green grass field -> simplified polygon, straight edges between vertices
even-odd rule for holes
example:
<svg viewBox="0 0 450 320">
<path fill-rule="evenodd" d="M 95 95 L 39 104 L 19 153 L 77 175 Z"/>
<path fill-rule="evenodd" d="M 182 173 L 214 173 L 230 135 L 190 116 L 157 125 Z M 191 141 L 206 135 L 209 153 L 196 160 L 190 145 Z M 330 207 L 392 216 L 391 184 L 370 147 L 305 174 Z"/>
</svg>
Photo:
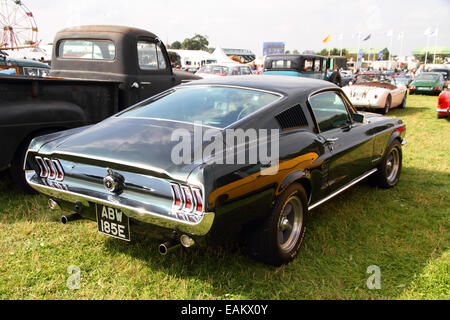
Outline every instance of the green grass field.
<svg viewBox="0 0 450 320">
<path fill-rule="evenodd" d="M 297 259 L 287 266 L 275 268 L 256 263 L 245 254 L 245 249 L 239 244 L 209 249 L 194 248 L 188 251 L 179 250 L 163 258 L 157 252 L 158 242 L 143 238 L 129 244 L 98 234 L 96 224 L 88 221 L 80 221 L 64 226 L 59 222 L 60 214 L 48 211 L 45 197 L 20 195 L 6 174 L 0 174 L 0 299 L 450 299 L 450 251 L 449 247 L 450 189 L 450 153 L 448 139 L 450 135 L 450 121 L 436 118 L 437 97 L 423 96 L 410 96 L 406 110 L 394 110 L 388 115 L 402 118 L 407 124 L 407 145 L 404 149 L 403 173 L 399 185 L 393 190 L 374 189 L 364 182 L 312 212 L 304 244 Z M 369 290 L 366 285 L 368 277 L 367 268 L 372 265 L 380 266 L 381 273 L 381 290 Z M 69 276 L 67 270 L 72 264 L 81 268 L 81 287 L 77 290 L 68 289 L 66 283 Z"/>
</svg>

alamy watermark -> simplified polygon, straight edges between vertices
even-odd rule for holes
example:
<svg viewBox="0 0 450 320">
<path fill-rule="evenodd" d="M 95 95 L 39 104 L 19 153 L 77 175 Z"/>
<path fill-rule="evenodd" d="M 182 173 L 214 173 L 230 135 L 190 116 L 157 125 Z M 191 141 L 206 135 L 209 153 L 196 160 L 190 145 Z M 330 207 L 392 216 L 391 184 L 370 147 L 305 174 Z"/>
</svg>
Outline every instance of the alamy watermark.
<svg viewBox="0 0 450 320">
<path fill-rule="evenodd" d="M 231 129 L 221 130 L 214 128 L 207 128 L 203 127 L 201 122 L 195 122 L 193 135 L 188 129 L 178 129 L 173 131 L 171 138 L 172 142 L 178 142 L 172 150 L 171 155 L 172 162 L 177 165 L 184 164 L 200 163 L 229 164 L 255 165 L 260 164 L 264 169 L 260 174 L 267 175 L 273 175 L 278 173 L 279 157 L 279 130 L 275 129 L 271 130 L 263 129 L 258 130 L 254 129 Z"/>
<path fill-rule="evenodd" d="M 68 277 L 66 284 L 67 284 L 67 288 L 71 290 L 76 290 L 80 289 L 81 281 L 81 270 L 79 266 L 78 266 L 73 265 L 68 267 L 67 272 L 67 273 L 72 275 Z"/>
<path fill-rule="evenodd" d="M 372 265 L 367 268 L 367 273 L 372 275 L 367 279 L 366 283 L 369 290 L 380 290 L 381 288 L 381 271 L 380 267 L 375 265 Z"/>
</svg>

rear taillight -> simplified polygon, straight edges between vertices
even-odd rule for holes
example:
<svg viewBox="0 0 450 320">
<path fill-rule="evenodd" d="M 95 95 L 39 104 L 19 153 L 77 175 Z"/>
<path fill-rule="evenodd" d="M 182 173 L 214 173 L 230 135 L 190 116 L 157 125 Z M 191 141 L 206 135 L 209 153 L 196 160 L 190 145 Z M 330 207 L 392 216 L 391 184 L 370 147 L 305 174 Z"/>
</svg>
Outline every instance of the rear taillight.
<svg viewBox="0 0 450 320">
<path fill-rule="evenodd" d="M 194 207 L 194 202 L 192 193 L 189 187 L 185 186 L 182 186 L 181 189 L 182 189 L 185 201 L 184 210 L 189 213 L 190 213 L 193 211 Z"/>
<path fill-rule="evenodd" d="M 41 157 L 36 157 L 35 159 L 39 167 L 40 171 L 40 174 L 39 172 L 40 177 L 45 178 L 48 176 L 48 170 L 47 166 Z"/>
<path fill-rule="evenodd" d="M 56 178 L 56 169 L 55 169 L 51 160 L 47 158 L 44 158 L 44 161 L 47 166 L 47 167 L 49 170 L 48 178 L 51 180 L 55 180 Z"/>
<path fill-rule="evenodd" d="M 200 189 L 192 188 L 195 199 L 196 206 L 195 211 L 198 212 L 203 212 L 203 208 L 204 208 L 203 204 L 203 200 Z"/>
<path fill-rule="evenodd" d="M 194 213 L 196 214 L 203 213 L 204 207 L 204 203 L 201 190 L 194 187 L 193 188 L 184 185 L 180 185 L 173 183 L 171 186 L 173 194 L 173 210 L 178 212 L 182 212 L 190 214 Z"/>
<path fill-rule="evenodd" d="M 43 158 L 42 158 L 38 156 L 36 157 L 35 158 L 37 164 L 38 164 L 40 171 L 39 176 L 42 178 L 48 178 L 49 180 L 62 181 L 64 180 L 64 171 L 59 161 L 55 159 Z"/>
<path fill-rule="evenodd" d="M 173 193 L 174 200 L 173 207 L 175 209 L 181 209 L 183 205 L 183 201 L 180 187 L 178 185 L 174 184 L 171 185 L 171 186 Z"/>
</svg>

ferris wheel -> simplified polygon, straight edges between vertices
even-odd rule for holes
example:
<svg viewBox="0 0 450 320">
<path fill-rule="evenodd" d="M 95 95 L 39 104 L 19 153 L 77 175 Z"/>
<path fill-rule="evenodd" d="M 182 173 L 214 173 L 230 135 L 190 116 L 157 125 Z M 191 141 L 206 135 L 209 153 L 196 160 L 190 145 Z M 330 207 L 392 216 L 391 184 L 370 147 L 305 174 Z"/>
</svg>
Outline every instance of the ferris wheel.
<svg viewBox="0 0 450 320">
<path fill-rule="evenodd" d="M 0 49 L 4 50 L 11 49 L 18 49 L 34 47 L 38 44 L 38 29 L 32 12 L 19 0 L 0 0 Z"/>
</svg>

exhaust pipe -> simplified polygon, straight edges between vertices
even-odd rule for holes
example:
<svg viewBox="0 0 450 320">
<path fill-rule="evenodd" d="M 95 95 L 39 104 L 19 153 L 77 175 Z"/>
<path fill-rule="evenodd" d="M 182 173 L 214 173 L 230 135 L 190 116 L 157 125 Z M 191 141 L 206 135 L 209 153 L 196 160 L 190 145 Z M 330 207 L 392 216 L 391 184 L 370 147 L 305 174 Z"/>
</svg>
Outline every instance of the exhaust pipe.
<svg viewBox="0 0 450 320">
<path fill-rule="evenodd" d="M 159 246 L 159 253 L 164 256 L 168 254 L 169 251 L 180 246 L 180 242 L 179 242 L 178 238 L 174 238 L 164 243 Z"/>
<path fill-rule="evenodd" d="M 81 216 L 77 213 L 75 213 L 67 216 L 63 216 L 61 219 L 61 221 L 64 225 L 68 223 L 69 222 L 81 219 Z"/>
</svg>

